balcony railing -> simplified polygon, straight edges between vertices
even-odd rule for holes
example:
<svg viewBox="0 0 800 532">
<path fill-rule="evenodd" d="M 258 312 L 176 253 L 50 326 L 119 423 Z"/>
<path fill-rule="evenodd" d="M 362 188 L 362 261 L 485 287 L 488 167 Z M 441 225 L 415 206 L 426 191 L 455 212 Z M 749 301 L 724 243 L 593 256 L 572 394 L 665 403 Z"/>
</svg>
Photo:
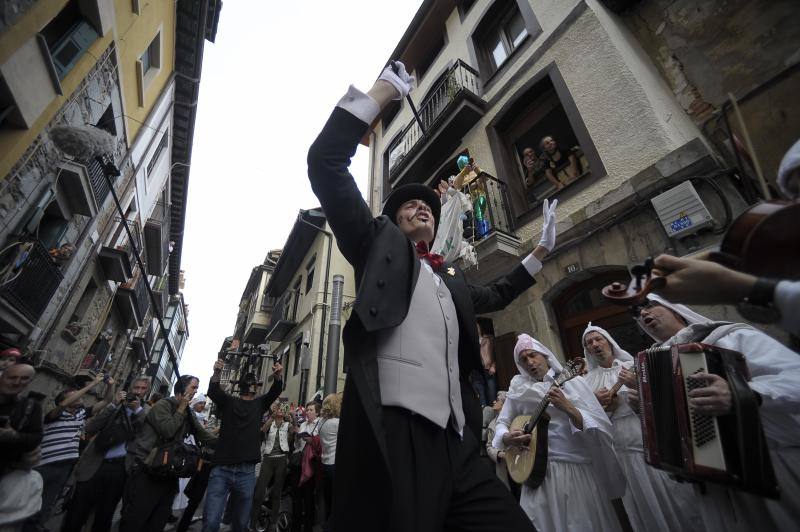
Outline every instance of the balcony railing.
<svg viewBox="0 0 800 532">
<path fill-rule="evenodd" d="M 152 288 L 156 297 L 156 305 L 162 317 L 165 315 L 169 302 L 169 295 L 168 276 L 165 275 L 157 278 L 153 283 Z"/>
<path fill-rule="evenodd" d="M 462 192 L 470 198 L 473 209 L 464 222 L 464 236 L 471 243 L 477 242 L 489 236 L 492 232 L 497 231 L 513 236 L 515 231 L 514 218 L 511 211 L 511 205 L 507 185 L 493 176 L 482 171 L 477 177 L 462 188 Z"/>
<path fill-rule="evenodd" d="M 127 328 L 132 329 L 139 327 L 144 323 L 147 312 L 150 306 L 149 297 L 145 284 L 146 281 L 137 269 L 130 281 L 120 284 L 117 290 L 115 300 L 126 324 Z"/>
<path fill-rule="evenodd" d="M 480 92 L 480 85 L 478 72 L 459 59 L 442 77 L 432 89 L 419 107 L 419 114 L 429 137 L 437 127 L 440 120 L 448 115 L 451 107 L 462 94 L 470 93 L 477 98 Z M 389 146 L 389 167 L 390 177 L 394 178 L 418 148 L 424 136 L 419 124 L 415 119 L 408 124 L 402 134 Z"/>
<path fill-rule="evenodd" d="M 22 243 L 21 252 L 14 257 L 14 263 L 11 264 L 0 285 L 0 295 L 32 322 L 36 323 L 44 312 L 62 280 L 63 275 L 43 245 L 37 240 L 33 240 Z"/>
</svg>

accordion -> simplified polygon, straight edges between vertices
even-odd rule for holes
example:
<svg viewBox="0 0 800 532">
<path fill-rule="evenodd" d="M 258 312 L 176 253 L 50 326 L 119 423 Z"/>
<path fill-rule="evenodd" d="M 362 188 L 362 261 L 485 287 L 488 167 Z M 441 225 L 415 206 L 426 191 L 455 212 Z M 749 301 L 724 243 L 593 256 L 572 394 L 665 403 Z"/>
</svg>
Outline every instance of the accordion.
<svg viewBox="0 0 800 532">
<path fill-rule="evenodd" d="M 687 481 L 721 483 L 740 490 L 772 498 L 778 498 L 778 488 L 758 413 L 758 401 L 748 385 L 749 373 L 745 359 L 741 353 L 701 343 L 690 343 L 648 349 L 637 354 L 636 371 L 640 394 L 640 407 L 644 449 L 647 463 Z M 703 382 L 687 377 L 700 372 L 719 375 L 727 381 L 731 390 L 732 412 L 722 416 L 706 416 L 693 411 L 686 394 L 693 389 L 705 386 Z"/>
</svg>

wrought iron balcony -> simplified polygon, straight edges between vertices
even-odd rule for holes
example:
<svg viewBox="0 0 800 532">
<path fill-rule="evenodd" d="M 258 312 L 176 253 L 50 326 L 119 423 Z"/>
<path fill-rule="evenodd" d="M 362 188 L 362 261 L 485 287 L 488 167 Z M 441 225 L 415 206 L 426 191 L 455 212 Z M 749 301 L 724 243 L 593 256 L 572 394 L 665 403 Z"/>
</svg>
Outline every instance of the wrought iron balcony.
<svg viewBox="0 0 800 532">
<path fill-rule="evenodd" d="M 63 279 L 63 274 L 40 241 L 36 240 L 30 240 L 20 244 L 0 280 L 0 296 L 27 319 L 34 324 L 38 321 L 47 307 Z"/>
<path fill-rule="evenodd" d="M 119 285 L 115 297 L 115 301 L 125 324 L 128 329 L 134 329 L 142 326 L 150 306 L 149 297 L 145 286 L 146 280 L 137 270 L 133 278 L 129 281 Z"/>
<path fill-rule="evenodd" d="M 142 326 L 132 340 L 132 346 L 137 355 L 140 362 L 146 362 L 155 341 L 155 333 L 154 328 L 152 325 L 152 319 L 150 322 Z"/>
<path fill-rule="evenodd" d="M 98 207 L 102 208 L 102 206 L 110 193 L 110 189 L 105 176 L 108 175 L 111 179 L 112 184 L 119 175 L 119 171 L 115 167 L 113 162 L 109 157 L 104 155 L 86 162 L 86 167 L 88 172 L 92 190 L 94 194 Z"/>
<path fill-rule="evenodd" d="M 270 323 L 268 327 L 269 331 L 266 336 L 266 340 L 278 342 L 283 340 L 288 333 L 297 325 L 294 314 L 287 304 L 290 302 L 294 292 L 290 290 L 282 295 L 276 303 L 272 313 Z"/>
<path fill-rule="evenodd" d="M 462 192 L 469 196 L 473 209 L 468 215 L 464 223 L 464 238 L 473 245 L 478 259 L 478 268 L 469 268 L 465 272 L 470 281 L 479 284 L 487 283 L 507 273 L 519 263 L 522 253 L 522 243 L 515 234 L 515 220 L 512 212 L 509 194 L 506 183 L 482 171 L 478 176 L 463 187 Z"/>
<path fill-rule="evenodd" d="M 170 206 L 163 202 L 159 201 L 145 224 L 144 231 L 145 248 L 147 259 L 147 269 L 149 274 L 163 276 L 167 266 L 169 255 L 169 248 Z"/>
<path fill-rule="evenodd" d="M 480 96 L 480 84 L 478 72 L 459 59 L 434 85 L 419 107 L 419 114 L 425 129 L 425 135 L 417 120 L 412 120 L 389 146 L 388 153 L 389 177 L 393 185 L 414 180 L 430 174 L 443 156 L 448 156 L 457 148 L 461 138 L 484 114 L 485 103 Z"/>
<path fill-rule="evenodd" d="M 164 317 L 169 303 L 169 292 L 168 275 L 157 278 L 153 283 L 152 288 L 156 297 L 156 306 L 159 311 L 161 316 Z"/>
</svg>

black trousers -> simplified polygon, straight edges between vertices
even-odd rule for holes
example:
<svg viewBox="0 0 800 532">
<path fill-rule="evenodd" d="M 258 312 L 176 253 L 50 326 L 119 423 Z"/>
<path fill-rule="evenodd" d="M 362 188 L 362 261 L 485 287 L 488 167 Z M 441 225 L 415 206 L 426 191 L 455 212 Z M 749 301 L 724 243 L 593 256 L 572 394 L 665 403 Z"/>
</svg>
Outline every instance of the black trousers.
<svg viewBox="0 0 800 532">
<path fill-rule="evenodd" d="M 162 478 L 149 475 L 136 466 L 131 473 L 124 490 L 122 516 L 119 532 L 161 532 L 164 528 L 171 513 L 172 502 L 178 490 L 178 478 Z"/>
<path fill-rule="evenodd" d="M 384 424 L 392 477 L 393 495 L 388 532 L 468 531 L 473 532 L 533 532 L 535 528 L 506 488 L 480 459 L 477 440 L 470 430 L 465 427 L 462 439 L 452 427 L 442 429 L 425 418 L 402 408 L 384 407 Z"/>
<path fill-rule="evenodd" d="M 205 494 L 207 488 L 211 470 L 213 469 L 213 465 L 204 462 L 204 467 L 192 477 L 184 492 L 188 498 L 188 503 L 176 528 L 176 532 L 186 532 L 191 524 L 195 513 Z"/>
<path fill-rule="evenodd" d="M 292 489 L 292 497 L 293 511 L 292 528 L 293 532 L 312 532 L 316 514 L 315 509 L 315 495 L 316 491 L 315 487 L 316 481 L 314 478 L 308 480 L 303 485 L 299 485 L 299 481 L 302 473 L 300 466 L 290 464 L 288 478 L 291 483 Z"/>
<path fill-rule="evenodd" d="M 79 532 L 87 521 L 93 510 L 95 516 L 91 532 L 105 532 L 111 529 L 114 512 L 122 496 L 127 476 L 125 469 L 125 457 L 104 460 L 97 471 L 89 480 L 76 483 L 75 490 L 62 526 L 62 532 Z"/>
</svg>

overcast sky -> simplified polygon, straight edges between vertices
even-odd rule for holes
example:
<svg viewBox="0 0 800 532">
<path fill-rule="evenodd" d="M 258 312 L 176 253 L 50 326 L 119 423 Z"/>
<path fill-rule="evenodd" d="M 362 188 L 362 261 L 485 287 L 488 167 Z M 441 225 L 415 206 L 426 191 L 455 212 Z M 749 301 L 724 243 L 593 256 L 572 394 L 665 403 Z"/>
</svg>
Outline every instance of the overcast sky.
<svg viewBox="0 0 800 532">
<path fill-rule="evenodd" d="M 206 42 L 192 157 L 182 260 L 186 281 L 184 296 L 189 308 L 189 338 L 180 366 L 181 372 L 201 377 L 200 389 L 205 391 L 219 347 L 226 336 L 232 335 L 240 298 L 252 268 L 261 263 L 269 249 L 282 248 L 299 210 L 319 206 L 306 176 L 306 152 L 340 97 L 351 83 L 366 91 L 372 84 L 419 7 L 421 0 L 358 0 L 275 2 L 243 0 L 224 2 L 215 43 Z M 368 151 L 362 145 L 350 167 L 363 193 L 367 187 Z"/>
</svg>

